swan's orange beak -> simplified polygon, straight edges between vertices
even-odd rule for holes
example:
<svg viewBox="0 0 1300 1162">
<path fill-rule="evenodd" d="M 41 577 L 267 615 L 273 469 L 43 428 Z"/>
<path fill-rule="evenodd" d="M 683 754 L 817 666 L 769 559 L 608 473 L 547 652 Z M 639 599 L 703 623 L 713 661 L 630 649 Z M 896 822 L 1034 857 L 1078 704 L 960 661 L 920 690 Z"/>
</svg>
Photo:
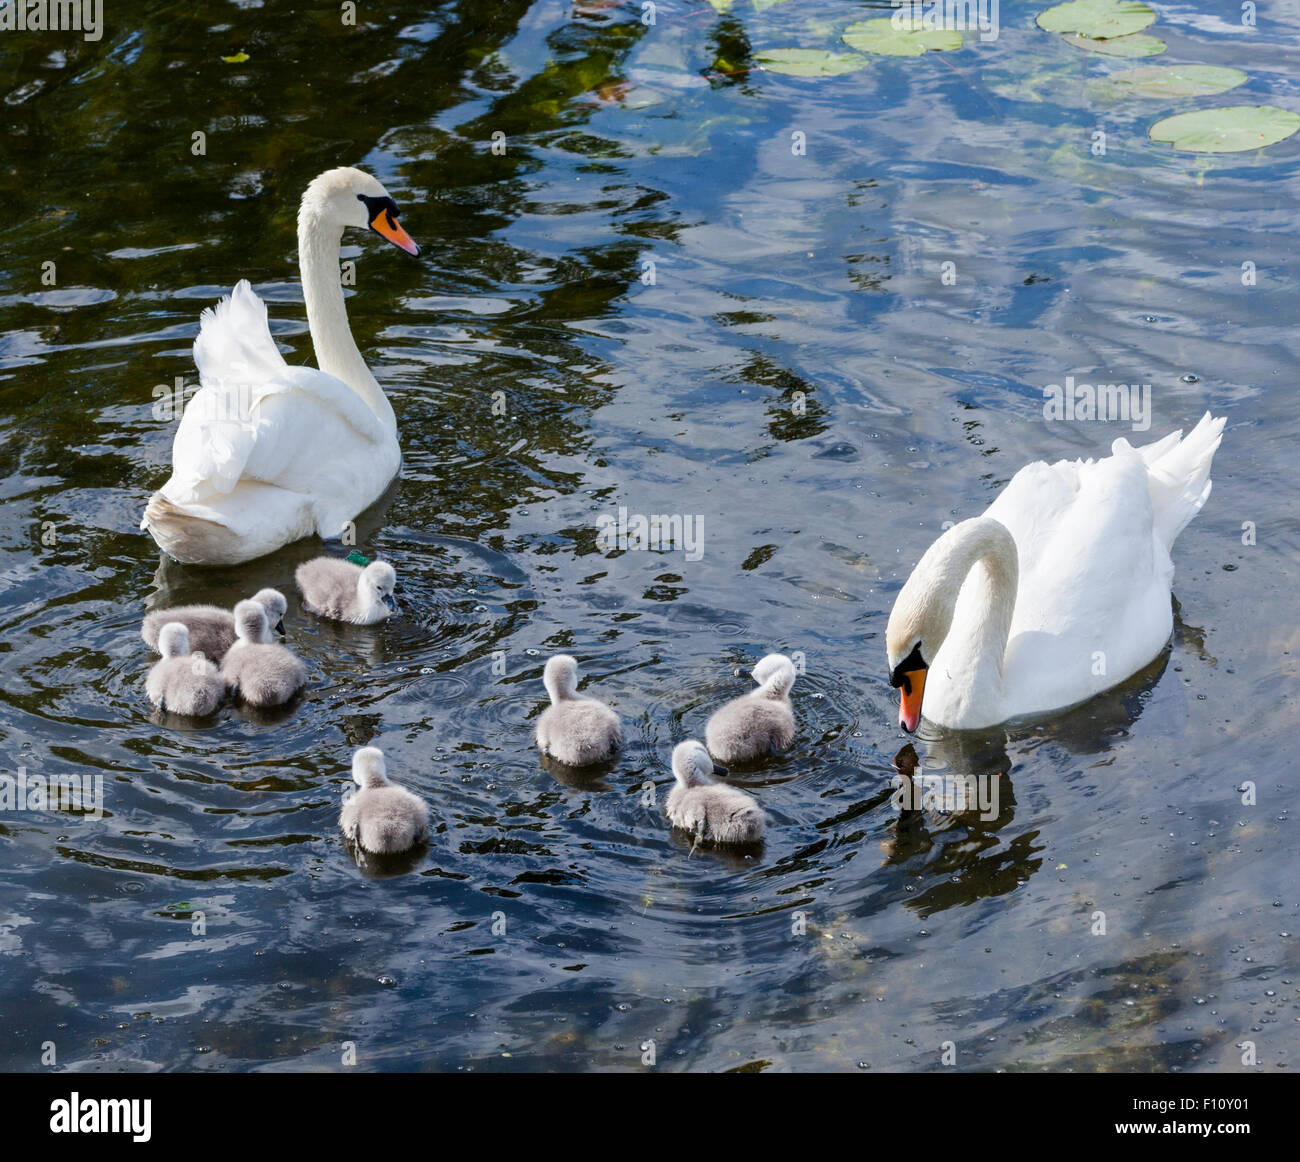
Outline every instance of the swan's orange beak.
<svg viewBox="0 0 1300 1162">
<path fill-rule="evenodd" d="M 908 733 L 914 733 L 920 723 L 923 694 L 928 670 L 923 668 L 902 674 L 902 683 L 900 687 L 900 699 L 899 722 L 901 728 Z"/>
<path fill-rule="evenodd" d="M 387 240 L 409 254 L 414 256 L 419 254 L 418 247 L 401 226 L 392 212 L 387 209 L 383 209 L 370 221 L 370 227 Z"/>
</svg>

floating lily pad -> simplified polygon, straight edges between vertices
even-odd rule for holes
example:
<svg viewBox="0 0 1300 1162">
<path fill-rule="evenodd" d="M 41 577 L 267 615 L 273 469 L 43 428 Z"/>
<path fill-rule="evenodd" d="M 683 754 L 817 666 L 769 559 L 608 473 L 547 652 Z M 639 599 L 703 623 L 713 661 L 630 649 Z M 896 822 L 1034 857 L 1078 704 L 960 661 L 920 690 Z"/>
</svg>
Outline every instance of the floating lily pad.
<svg viewBox="0 0 1300 1162">
<path fill-rule="evenodd" d="M 1075 47 L 1116 57 L 1137 58 L 1158 55 L 1166 51 L 1167 45 L 1157 37 L 1141 33 L 1108 39 L 1098 40 L 1071 34 L 1064 35 L 1063 39 Z"/>
<path fill-rule="evenodd" d="M 774 48 L 755 53 L 755 60 L 766 71 L 787 75 L 805 77 L 839 75 L 859 70 L 869 63 L 867 58 L 854 54 L 837 54 L 826 51 L 795 48 Z"/>
<path fill-rule="evenodd" d="M 1190 152 L 1213 153 L 1241 152 L 1266 147 L 1290 137 L 1300 128 L 1300 114 L 1274 106 L 1251 106 L 1244 105 L 1194 111 L 1164 118 L 1150 127 L 1147 134 L 1152 140 L 1172 144 L 1174 148 Z"/>
<path fill-rule="evenodd" d="M 251 58 L 248 54 L 241 50 L 233 55 L 227 56 L 223 56 L 222 60 L 227 63 L 236 64 L 247 62 Z"/>
<path fill-rule="evenodd" d="M 730 11 L 733 5 L 733 0 L 709 0 L 709 2 L 716 11 L 723 13 Z"/>
<path fill-rule="evenodd" d="M 872 54 L 907 57 L 919 56 L 928 51 L 948 51 L 962 48 L 963 41 L 960 31 L 927 28 L 918 20 L 900 19 L 897 28 L 892 17 L 861 21 L 851 25 L 844 32 L 842 38 L 850 47 Z"/>
<path fill-rule="evenodd" d="M 1155 12 L 1139 0 L 1070 0 L 1048 9 L 1038 15 L 1036 21 L 1039 27 L 1051 32 L 1074 33 L 1093 39 L 1115 38 L 1138 32 L 1155 21 Z"/>
<path fill-rule="evenodd" d="M 1247 74 L 1237 68 L 1190 65 L 1182 66 L 1142 66 L 1112 74 L 1106 79 L 1127 93 L 1156 98 L 1211 95 L 1237 87 L 1248 79 Z"/>
</svg>

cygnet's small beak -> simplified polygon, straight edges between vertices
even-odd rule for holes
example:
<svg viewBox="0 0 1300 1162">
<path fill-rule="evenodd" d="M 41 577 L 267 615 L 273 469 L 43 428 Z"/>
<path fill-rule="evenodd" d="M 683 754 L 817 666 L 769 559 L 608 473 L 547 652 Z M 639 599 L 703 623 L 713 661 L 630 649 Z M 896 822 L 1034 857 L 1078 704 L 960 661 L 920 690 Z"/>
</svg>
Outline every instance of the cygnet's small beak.
<svg viewBox="0 0 1300 1162">
<path fill-rule="evenodd" d="M 714 763 L 713 766 L 713 774 L 721 776 L 726 776 L 729 774 L 729 770 L 721 765 Z"/>
<path fill-rule="evenodd" d="M 275 626 L 275 632 L 283 637 L 286 633 L 283 621 L 283 619 L 280 619 Z"/>
<path fill-rule="evenodd" d="M 386 608 L 392 611 L 396 611 L 399 606 L 399 601 L 395 592 L 382 596 L 382 601 Z"/>
</svg>

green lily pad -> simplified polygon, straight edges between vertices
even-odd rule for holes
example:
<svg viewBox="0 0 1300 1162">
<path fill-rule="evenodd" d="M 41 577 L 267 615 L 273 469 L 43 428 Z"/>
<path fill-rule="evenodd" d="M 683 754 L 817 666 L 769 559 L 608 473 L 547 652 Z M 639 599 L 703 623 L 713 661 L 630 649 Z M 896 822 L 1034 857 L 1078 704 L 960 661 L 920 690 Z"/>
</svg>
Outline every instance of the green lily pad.
<svg viewBox="0 0 1300 1162">
<path fill-rule="evenodd" d="M 793 76 L 806 77 L 838 75 L 856 71 L 866 66 L 869 62 L 867 58 L 853 54 L 837 54 L 826 51 L 795 48 L 774 48 L 756 53 L 754 59 L 766 71 Z"/>
<path fill-rule="evenodd" d="M 1036 23 L 1046 31 L 1077 34 L 1094 39 L 1114 38 L 1138 32 L 1153 23 L 1156 17 L 1154 11 L 1139 0 L 1071 0 L 1045 10 L 1037 16 Z"/>
<path fill-rule="evenodd" d="M 910 19 L 900 19 L 896 28 L 893 17 L 861 21 L 850 25 L 842 35 L 843 41 L 853 48 L 872 54 L 906 57 L 920 56 L 927 51 L 948 51 L 962 48 L 963 40 L 960 32 L 942 29 L 928 29 L 921 22 Z"/>
<path fill-rule="evenodd" d="M 1176 149 L 1192 152 L 1209 153 L 1241 152 L 1266 147 L 1288 138 L 1300 129 L 1300 114 L 1274 106 L 1251 106 L 1244 105 L 1194 111 L 1164 118 L 1150 127 L 1147 134 L 1152 140 L 1171 144 Z"/>
<path fill-rule="evenodd" d="M 1141 96 L 1161 98 L 1210 95 L 1226 91 L 1244 83 L 1248 78 L 1246 73 L 1236 68 L 1189 65 L 1185 66 L 1141 66 L 1112 74 L 1106 79 L 1126 92 Z"/>
<path fill-rule="evenodd" d="M 1142 33 L 1137 33 L 1109 39 L 1098 40 L 1072 34 L 1064 35 L 1063 39 L 1074 47 L 1116 57 L 1135 58 L 1158 55 L 1166 51 L 1167 45 L 1157 37 Z"/>
<path fill-rule="evenodd" d="M 223 56 L 222 60 L 227 63 L 236 64 L 247 62 L 251 57 L 245 52 L 241 50 L 231 56 Z"/>
<path fill-rule="evenodd" d="M 709 2 L 716 11 L 720 13 L 725 13 L 731 10 L 734 0 L 709 0 Z"/>
</svg>

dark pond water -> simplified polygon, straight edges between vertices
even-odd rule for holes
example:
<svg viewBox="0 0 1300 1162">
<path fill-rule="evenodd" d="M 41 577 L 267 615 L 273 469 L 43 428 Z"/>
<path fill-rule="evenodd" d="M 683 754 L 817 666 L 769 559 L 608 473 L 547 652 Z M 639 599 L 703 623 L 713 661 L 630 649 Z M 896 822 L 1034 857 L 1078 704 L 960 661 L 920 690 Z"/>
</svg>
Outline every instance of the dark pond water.
<svg viewBox="0 0 1300 1162">
<path fill-rule="evenodd" d="M 1300 140 L 1210 160 L 1147 143 L 1144 131 L 1169 103 L 1107 97 L 1094 79 L 1122 67 L 1033 28 L 1034 6 L 1004 1 L 998 41 L 815 81 L 714 67 L 765 46 L 830 47 L 848 21 L 883 13 L 843 0 L 716 13 L 698 0 L 663 2 L 651 28 L 636 4 L 535 2 L 365 4 L 361 30 L 341 27 L 335 5 L 269 2 L 112 4 L 102 42 L 54 33 L 0 37 L 0 488 L 3 770 L 103 776 L 104 818 L 31 811 L 0 814 L 0 1068 L 37 1070 L 47 1041 L 61 1069 L 338 1069 L 348 1041 L 366 1070 L 637 1069 L 651 1039 L 660 1069 L 939 1070 L 945 1041 L 963 1069 L 1239 1069 L 1246 1040 L 1266 1071 L 1295 1066 L 1300 1016 L 1294 738 L 1297 723 L 1296 299 Z M 288 641 L 310 664 L 311 688 L 290 715 L 258 722 L 229 708 L 208 725 L 158 721 L 144 697 L 144 609 L 280 586 L 322 545 L 306 541 L 237 571 L 169 565 L 137 525 L 146 498 L 167 476 L 172 428 L 150 415 L 154 385 L 192 380 L 198 312 L 246 276 L 269 302 L 273 328 L 292 363 L 312 361 L 296 268 L 295 207 L 307 180 L 338 163 L 369 167 L 400 200 L 420 261 L 357 235 L 352 329 L 397 411 L 406 463 L 398 486 L 362 523 L 361 550 L 389 557 L 403 574 L 404 613 L 377 630 L 328 628 L 289 606 Z M 1177 542 L 1176 635 L 1166 656 L 1120 689 L 1047 722 L 963 736 L 926 728 L 915 744 L 923 770 L 1003 776 L 996 818 L 931 809 L 902 819 L 890 800 L 900 735 L 884 665 L 884 623 L 902 580 L 945 521 L 978 514 L 1023 462 L 1105 453 L 1114 438 L 1188 427 L 1207 407 L 1229 419 L 1208 505 Z M 747 683 L 734 671 L 772 648 L 803 654 L 792 752 L 736 774 L 773 820 L 763 851 L 745 860 L 688 849 L 662 818 L 669 750 Z M 1157 4 L 1168 60 L 1246 67 L 1240 100 L 1300 107 L 1296 22 L 1270 5 L 1254 31 L 1198 5 Z M 545 655 L 568 650 L 628 724 L 629 747 L 612 771 L 583 783 L 544 769 L 531 743 Z M 358 869 L 336 831 L 351 749 L 373 742 L 434 811 L 432 843 L 408 868 Z M 1042 388 L 1067 376 L 1152 384 L 1152 427 L 1043 420 Z M 704 553 L 601 552 L 595 522 L 619 510 L 701 516 Z"/>
</svg>

